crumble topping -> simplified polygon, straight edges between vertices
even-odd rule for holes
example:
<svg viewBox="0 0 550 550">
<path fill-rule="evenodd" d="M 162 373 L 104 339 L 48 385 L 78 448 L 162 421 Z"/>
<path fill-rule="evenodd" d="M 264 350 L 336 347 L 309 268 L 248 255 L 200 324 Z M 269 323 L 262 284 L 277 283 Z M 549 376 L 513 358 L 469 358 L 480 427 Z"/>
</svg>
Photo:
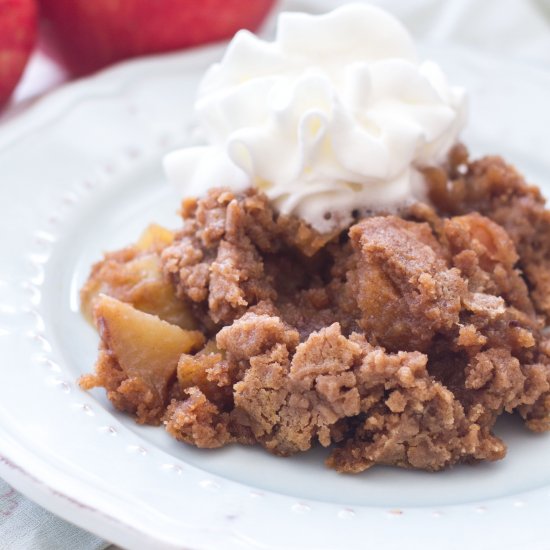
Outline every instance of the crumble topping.
<svg viewBox="0 0 550 550">
<path fill-rule="evenodd" d="M 82 378 L 83 387 L 104 386 L 115 407 L 134 415 L 138 422 L 162 423 L 176 439 L 208 449 L 232 443 L 260 444 L 269 451 L 284 456 L 307 450 L 317 443 L 333 448 L 327 464 L 341 472 L 360 472 L 378 463 L 436 471 L 459 462 L 500 459 L 506 454 L 505 444 L 491 432 L 498 415 L 516 411 L 532 431 L 550 430 L 550 345 L 543 329 L 550 315 L 550 214 L 538 189 L 527 185 L 516 170 L 494 156 L 469 163 L 464 146 L 454 147 L 445 168 L 424 168 L 432 205 L 415 204 L 399 215 L 378 215 L 356 220 L 348 230 L 322 235 L 297 218 L 277 215 L 261 191 L 213 189 L 202 200 L 188 199 L 182 203 L 183 227 L 159 246 L 111 254 L 94 268 L 82 296 L 90 304 L 98 288 L 141 309 L 132 299 L 137 281 L 128 263 L 149 255 L 156 259 L 153 289 L 162 288 L 164 299 L 178 304 L 177 310 L 147 299 L 143 315 L 176 310 L 181 329 L 197 328 L 207 341 L 202 350 L 183 349 L 176 366 L 161 371 L 167 385 L 164 393 L 156 391 L 134 365 L 130 370 L 124 361 L 138 361 L 135 356 L 123 359 L 105 337 L 95 373 Z M 110 322 L 99 304 L 94 313 L 99 326 Z"/>
</svg>

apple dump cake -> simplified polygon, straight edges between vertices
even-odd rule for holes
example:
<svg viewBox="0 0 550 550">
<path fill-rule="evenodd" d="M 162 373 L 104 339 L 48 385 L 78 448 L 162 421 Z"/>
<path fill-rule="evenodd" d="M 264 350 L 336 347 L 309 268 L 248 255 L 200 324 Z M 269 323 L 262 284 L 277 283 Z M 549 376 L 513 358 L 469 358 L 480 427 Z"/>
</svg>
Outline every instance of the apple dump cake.
<svg viewBox="0 0 550 550">
<path fill-rule="evenodd" d="M 245 32 L 236 36 L 222 62 L 209 70 L 199 92 L 196 109 L 208 144 L 171 153 L 164 162 L 168 176 L 182 192 L 182 226 L 174 231 L 151 225 L 136 244 L 109 254 L 95 265 L 82 291 L 83 311 L 95 321 L 102 342 L 94 373 L 81 378 L 82 388 L 104 387 L 113 405 L 143 423 L 161 425 L 176 439 L 207 449 L 234 443 L 258 445 L 285 457 L 319 444 L 332 449 L 326 464 L 341 472 L 360 472 L 377 463 L 437 471 L 455 463 L 502 459 L 506 444 L 491 432 L 500 414 L 516 412 L 535 433 L 550 430 L 550 342 L 543 331 L 550 316 L 550 217 L 539 189 L 527 185 L 521 175 L 497 156 L 470 161 L 466 148 L 457 142 L 467 110 L 463 91 L 450 86 L 435 64 L 418 62 L 409 35 L 394 18 L 376 8 L 353 4 L 326 15 L 283 14 L 275 42 L 266 43 Z"/>
</svg>

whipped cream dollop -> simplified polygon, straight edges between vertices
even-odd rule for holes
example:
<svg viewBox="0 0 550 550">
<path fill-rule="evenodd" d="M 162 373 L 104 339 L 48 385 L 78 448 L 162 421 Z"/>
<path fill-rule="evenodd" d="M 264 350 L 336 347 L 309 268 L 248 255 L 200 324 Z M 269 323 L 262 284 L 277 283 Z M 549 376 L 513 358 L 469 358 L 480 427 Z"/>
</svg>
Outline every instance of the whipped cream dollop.
<svg viewBox="0 0 550 550">
<path fill-rule="evenodd" d="M 467 119 L 465 90 L 451 86 L 437 65 L 430 61 L 419 62 L 413 41 L 404 26 L 387 12 L 367 4 L 348 4 L 327 14 L 282 13 L 279 17 L 275 41 L 266 42 L 247 31 L 240 31 L 230 43 L 222 60 L 207 71 L 200 86 L 195 108 L 207 145 L 178 150 L 167 155 L 164 164 L 167 175 L 183 196 L 203 195 L 209 187 L 227 186 L 237 189 L 254 186 L 266 193 L 280 213 L 298 215 L 322 233 L 350 223 L 352 210 L 393 208 L 422 197 L 424 183 L 417 167 L 442 163 Z"/>
</svg>

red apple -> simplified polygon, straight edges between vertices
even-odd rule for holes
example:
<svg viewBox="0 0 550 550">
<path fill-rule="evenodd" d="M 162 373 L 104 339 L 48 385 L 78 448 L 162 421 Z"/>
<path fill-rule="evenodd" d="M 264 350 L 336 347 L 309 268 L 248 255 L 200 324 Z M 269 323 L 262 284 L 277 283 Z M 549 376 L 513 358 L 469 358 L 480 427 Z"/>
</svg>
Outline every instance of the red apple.
<svg viewBox="0 0 550 550">
<path fill-rule="evenodd" d="M 141 55 L 168 51 L 231 37 L 240 28 L 256 29 L 276 0 L 39 0 L 45 15 L 51 22 L 55 36 L 59 41 L 68 63 L 75 72 L 84 73 L 92 71 L 119 60 Z"/>
<path fill-rule="evenodd" d="M 35 42 L 36 36 L 36 7 L 35 0 L 0 0 L 0 107 L 7 101 L 19 81 Z"/>
</svg>

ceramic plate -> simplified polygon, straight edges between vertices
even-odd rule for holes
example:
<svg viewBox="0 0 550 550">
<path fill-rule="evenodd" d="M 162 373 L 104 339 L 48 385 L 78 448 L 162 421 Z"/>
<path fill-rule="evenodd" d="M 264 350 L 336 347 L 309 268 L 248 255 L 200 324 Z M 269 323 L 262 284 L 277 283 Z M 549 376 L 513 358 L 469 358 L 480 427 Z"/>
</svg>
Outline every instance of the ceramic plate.
<svg viewBox="0 0 550 550">
<path fill-rule="evenodd" d="M 207 65 L 220 57 L 222 50 L 216 47 L 125 64 L 55 93 L 0 130 L 0 471 L 0 475 L 28 496 L 63 517 L 121 545 L 141 549 L 308 549 L 423 548 L 548 549 L 550 492 L 550 435 L 531 435 L 511 416 L 498 424 L 497 431 L 509 445 L 508 457 L 499 463 L 459 467 L 437 474 L 378 467 L 357 476 L 340 475 L 323 467 L 323 449 L 287 459 L 273 457 L 258 448 L 231 447 L 216 451 L 201 451 L 174 441 L 160 428 L 140 427 L 111 408 L 102 391 L 81 392 L 75 380 L 93 367 L 98 337 L 79 313 L 78 291 L 91 265 L 105 251 L 131 242 L 150 221 L 177 227 L 177 199 L 161 174 L 160 160 L 164 152 L 189 141 L 192 127 L 191 108 L 197 82 Z M 453 81 L 464 84 L 471 92 L 471 123 L 464 138 L 475 154 L 499 152 L 542 187 L 550 179 L 550 161 L 546 150 L 550 141 L 549 74 L 461 51 L 425 48 L 424 54 L 441 62 Z"/>
</svg>

